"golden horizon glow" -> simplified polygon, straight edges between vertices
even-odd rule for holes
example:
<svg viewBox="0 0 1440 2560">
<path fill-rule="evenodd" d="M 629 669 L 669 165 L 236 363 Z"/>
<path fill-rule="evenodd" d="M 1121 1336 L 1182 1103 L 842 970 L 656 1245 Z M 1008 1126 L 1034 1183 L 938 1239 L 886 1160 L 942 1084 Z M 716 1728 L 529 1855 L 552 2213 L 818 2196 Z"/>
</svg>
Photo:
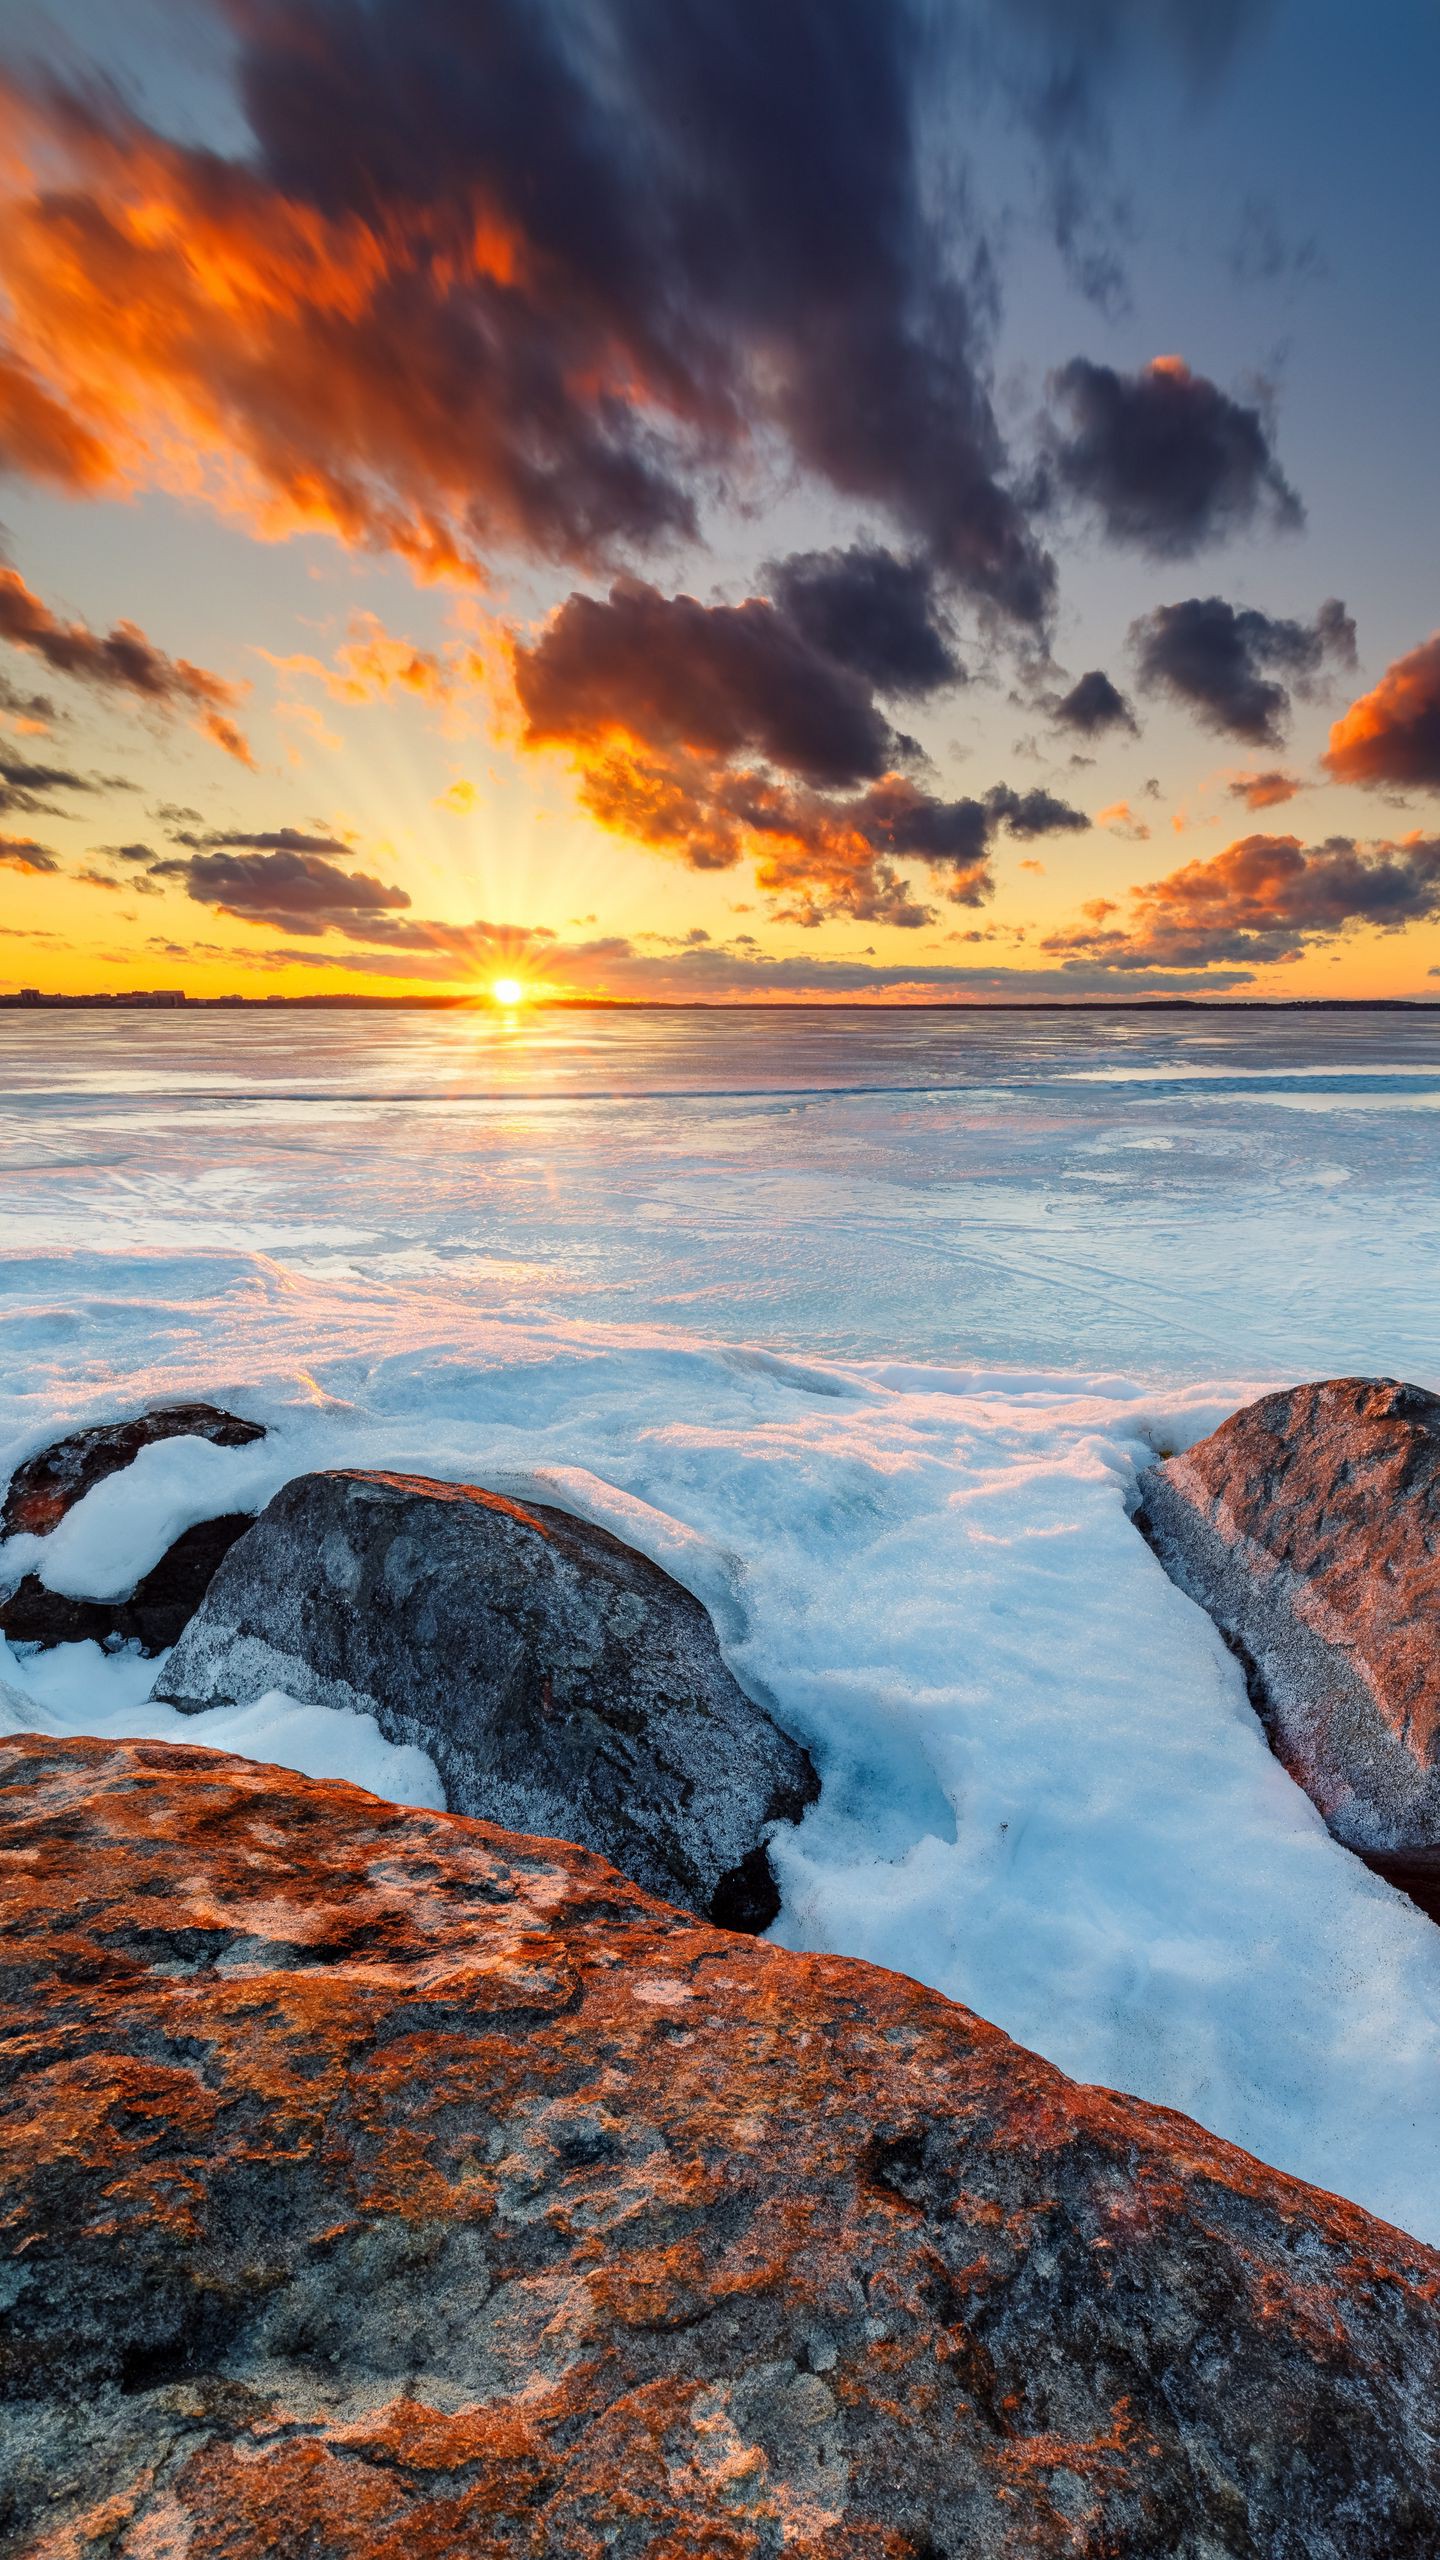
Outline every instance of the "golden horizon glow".
<svg viewBox="0 0 1440 2560">
<path fill-rule="evenodd" d="M 526 991 L 522 981 L 512 977 L 501 977 L 493 982 L 491 991 L 496 1004 L 507 1009 L 512 1009 L 525 1001 Z"/>
</svg>

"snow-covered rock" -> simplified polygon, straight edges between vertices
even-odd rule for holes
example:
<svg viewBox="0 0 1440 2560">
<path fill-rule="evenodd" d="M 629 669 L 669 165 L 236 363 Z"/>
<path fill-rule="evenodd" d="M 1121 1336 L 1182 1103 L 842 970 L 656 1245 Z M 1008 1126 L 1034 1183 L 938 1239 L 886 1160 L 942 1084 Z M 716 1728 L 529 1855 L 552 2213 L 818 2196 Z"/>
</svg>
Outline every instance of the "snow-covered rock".
<svg viewBox="0 0 1440 2560">
<path fill-rule="evenodd" d="M 797 1816 L 819 1790 L 810 1758 L 732 1678 L 704 1607 L 658 1566 L 605 1531 L 553 1507 L 523 1504 L 476 1487 L 345 1469 L 303 1476 L 282 1488 L 254 1528 L 230 1550 L 157 1683 L 156 1697 L 197 1709 L 278 1689 L 291 1698 L 373 1715 L 386 1738 L 425 1750 L 439 1769 L 450 1808 L 600 1850 L 647 1889 L 734 1927 L 766 1927 L 780 1906 L 764 1843 L 769 1826 Z"/>
</svg>

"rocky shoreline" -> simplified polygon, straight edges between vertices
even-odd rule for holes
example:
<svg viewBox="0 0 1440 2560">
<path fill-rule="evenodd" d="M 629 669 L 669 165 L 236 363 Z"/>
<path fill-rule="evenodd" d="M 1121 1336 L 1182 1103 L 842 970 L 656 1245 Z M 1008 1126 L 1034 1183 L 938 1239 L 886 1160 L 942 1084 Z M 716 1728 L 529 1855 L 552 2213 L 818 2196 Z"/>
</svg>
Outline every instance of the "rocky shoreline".
<svg viewBox="0 0 1440 2560">
<path fill-rule="evenodd" d="M 0 1605 L 12 1641 L 170 1644 L 154 1694 L 191 1710 L 267 1689 L 361 1712 L 435 1758 L 451 1812 L 424 1813 L 207 1750 L 17 1735 L 0 1746 L 5 1939 L 0 2284 L 9 2307 L 0 2358 L 0 2545 L 29 2559 L 386 2560 L 463 2552 L 540 2560 L 959 2560 L 962 2555 L 1211 2560 L 1218 2554 L 1429 2560 L 1440 2543 L 1440 2256 L 1163 2110 L 1074 2082 L 943 1997 L 877 1968 L 758 1942 L 778 1903 L 766 1844 L 819 1790 L 806 1751 L 732 1676 L 702 1605 L 653 1562 L 574 1514 L 453 1483 L 344 1468 L 291 1479 L 260 1514 L 196 1524 L 124 1601 L 52 1595 L 33 1566 Z M 1270 1396 L 1138 1480 L 1135 1525 L 1238 1655 L 1271 1746 L 1345 1845 L 1439 1916 L 1440 1401 L 1392 1381 L 1338 1380 Z M 15 1473 L 6 1534 L 46 1535 L 91 1486 L 176 1430 L 243 1446 L 261 1426 L 193 1405 L 74 1435 Z"/>
<path fill-rule="evenodd" d="M 165 2553 L 348 2560 L 468 2553 L 562 2560 L 935 2560 L 977 2556 L 1307 2554 L 1307 2560 L 1421 2560 L 1440 2529 L 1440 2257 L 1356 2209 L 1280 2176 L 1166 2111 L 1074 2084 L 965 2011 L 893 1974 L 735 1937 L 651 1899 L 591 1855 L 200 1751 L 17 1737 L 0 1749 L 0 1842 L 15 1877 L 6 1923 L 5 2428 L 6 2549 L 34 2560 Z"/>
</svg>

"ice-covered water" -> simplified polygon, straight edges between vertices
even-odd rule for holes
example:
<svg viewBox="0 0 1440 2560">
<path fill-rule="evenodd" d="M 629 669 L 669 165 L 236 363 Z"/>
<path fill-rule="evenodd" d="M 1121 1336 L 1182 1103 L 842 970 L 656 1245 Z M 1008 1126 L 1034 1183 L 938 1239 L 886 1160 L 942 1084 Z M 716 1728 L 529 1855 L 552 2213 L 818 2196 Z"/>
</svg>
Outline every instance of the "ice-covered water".
<svg viewBox="0 0 1440 2560">
<path fill-rule="evenodd" d="M 1234 1664 L 1127 1523 L 1126 1489 L 1152 1449 L 1183 1444 L 1266 1384 L 1360 1368 L 1440 1383 L 1433 1312 L 1440 1224 L 1440 1018 L 1418 1015 L 698 1014 L 2 1015 L 0 1471 L 65 1427 L 164 1397 L 207 1395 L 271 1423 L 270 1441 L 242 1452 L 171 1443 L 88 1497 L 44 1549 L 15 1541 L 5 1565 L 38 1564 L 60 1589 L 123 1588 L 191 1518 L 256 1503 L 301 1467 L 357 1461 L 477 1479 L 569 1504 L 645 1548 L 708 1601 L 735 1669 L 813 1748 L 826 1782 L 821 1803 L 781 1846 L 785 1940 L 865 1955 L 933 1981 L 1074 2072 L 1177 2105 L 1264 2156 L 1440 2239 L 1440 1931 L 1337 1847 L 1265 1749 Z M 145 1703 L 151 1666 L 81 1647 L 0 1662 L 10 1721 L 89 1731 L 171 1731 L 433 1801 L 434 1772 L 361 1721 L 266 1699 L 179 1726 Z"/>
</svg>

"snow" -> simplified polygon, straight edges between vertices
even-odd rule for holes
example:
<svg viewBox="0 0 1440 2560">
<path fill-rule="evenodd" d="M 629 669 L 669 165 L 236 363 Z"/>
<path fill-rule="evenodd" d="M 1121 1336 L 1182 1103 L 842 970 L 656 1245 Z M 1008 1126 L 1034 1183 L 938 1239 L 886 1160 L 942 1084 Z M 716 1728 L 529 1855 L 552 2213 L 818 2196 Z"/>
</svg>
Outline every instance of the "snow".
<svg viewBox="0 0 1440 2560">
<path fill-rule="evenodd" d="M 300 1703 L 273 1689 L 241 1705 L 186 1714 L 149 1698 L 158 1663 L 131 1650 L 108 1656 L 93 1642 L 57 1647 L 21 1659 L 0 1643 L 10 1677 L 0 1679 L 0 1733 L 75 1734 L 169 1741 L 231 1753 L 320 1778 L 338 1777 L 398 1804 L 444 1809 L 444 1789 L 430 1757 L 415 1747 L 393 1745 L 384 1739 L 374 1718 Z"/>
<path fill-rule="evenodd" d="M 864 1956 L 933 1983 L 1071 2071 L 1183 2109 L 1261 2156 L 1440 2241 L 1440 1931 L 1338 1846 L 1266 1749 L 1237 1669 L 1204 1616 L 1171 1586 L 1125 1514 L 1136 1470 L 1276 1382 L 1364 1367 L 1435 1382 L 1429 1297 L 1440 1216 L 1436 1124 L 1415 1099 L 1440 1095 L 1440 1045 L 1424 1017 L 1065 1019 L 562 1017 L 510 1032 L 472 1016 L 92 1022 L 64 1016 L 0 1027 L 7 1087 L 0 1472 L 69 1427 L 196 1395 L 267 1422 L 271 1437 L 240 1451 L 186 1439 L 155 1446 L 88 1496 L 48 1539 L 11 1541 L 0 1574 L 37 1568 L 56 1589 L 121 1592 L 192 1519 L 256 1506 L 303 1468 L 352 1463 L 469 1479 L 580 1511 L 646 1551 L 708 1603 L 737 1676 L 811 1746 L 825 1782 L 820 1804 L 777 1842 L 783 1942 Z M 146 1703 L 155 1665 L 88 1645 L 0 1658 L 5 1728 L 152 1734 L 345 1777 L 401 1802 L 439 1803 L 434 1767 L 359 1718 L 268 1697 L 191 1718 Z"/>
</svg>

